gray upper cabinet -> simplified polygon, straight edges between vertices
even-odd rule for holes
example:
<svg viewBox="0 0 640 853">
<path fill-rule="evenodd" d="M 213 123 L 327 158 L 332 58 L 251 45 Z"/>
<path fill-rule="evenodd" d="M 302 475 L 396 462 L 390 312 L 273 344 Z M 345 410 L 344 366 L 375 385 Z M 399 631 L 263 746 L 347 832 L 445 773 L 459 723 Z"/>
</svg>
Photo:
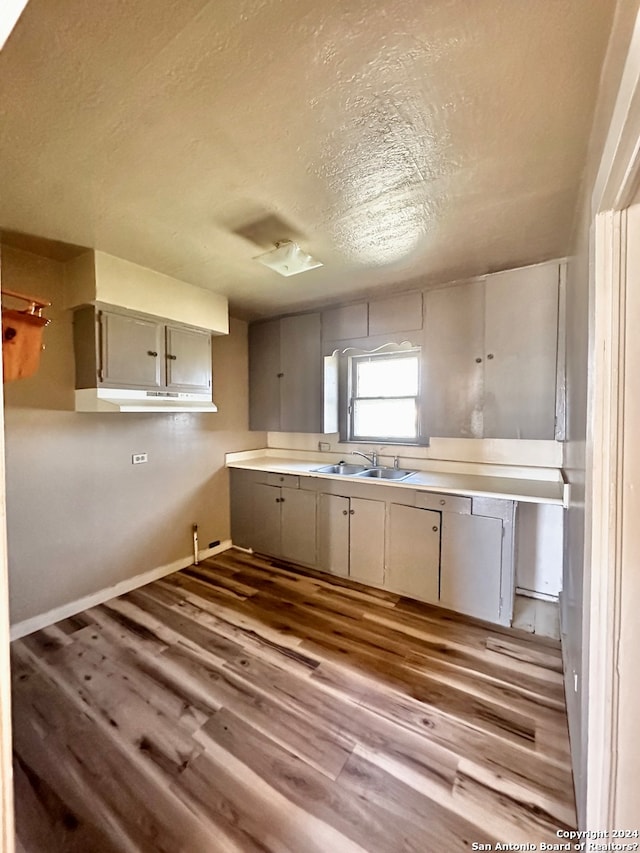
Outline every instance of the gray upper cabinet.
<svg viewBox="0 0 640 853">
<path fill-rule="evenodd" d="M 101 311 L 98 315 L 100 327 L 100 359 L 99 378 L 102 385 L 125 388 L 158 388 L 162 386 L 162 357 L 164 350 L 164 327 L 159 322 L 130 315 Z M 95 375 L 92 382 L 95 388 Z"/>
<path fill-rule="evenodd" d="M 249 378 L 250 430 L 279 431 L 280 425 L 280 319 L 266 322 L 252 324 L 249 328 Z"/>
<path fill-rule="evenodd" d="M 368 336 L 368 303 L 361 303 L 328 309 L 322 312 L 322 336 L 324 341 L 335 341 L 362 338 Z"/>
<path fill-rule="evenodd" d="M 423 390 L 425 431 L 428 436 L 482 438 L 482 407 L 484 336 L 484 292 L 482 284 L 469 283 L 425 293 L 426 315 L 423 372 Z"/>
<path fill-rule="evenodd" d="M 192 327 L 172 324 L 165 320 L 120 309 L 100 308 L 85 306 L 74 312 L 74 345 L 76 361 L 76 388 L 165 389 L 195 392 L 210 391 L 212 373 L 210 332 Z"/>
<path fill-rule="evenodd" d="M 558 265 L 544 265 L 489 276 L 485 283 L 484 438 L 553 439 L 555 435 L 559 270 Z"/>
<path fill-rule="evenodd" d="M 430 436 L 521 439 L 555 439 L 559 264 L 547 264 L 491 275 L 484 280 L 431 291 L 426 294 L 424 397 L 427 432 Z"/>
<path fill-rule="evenodd" d="M 320 314 L 314 313 L 294 316 L 251 325 L 249 331 L 249 372 L 250 426 L 252 430 L 319 433 L 323 428 L 323 362 L 321 354 Z"/>
<path fill-rule="evenodd" d="M 208 391 L 211 387 L 211 336 L 209 332 L 199 329 L 173 325 L 167 325 L 165 329 L 166 339 L 166 354 L 167 388 L 190 392 Z"/>
<path fill-rule="evenodd" d="M 369 336 L 398 332 L 420 330 L 423 325 L 423 304 L 421 292 L 411 292 L 396 295 L 385 299 L 369 302 Z"/>
<path fill-rule="evenodd" d="M 281 362 L 280 393 L 280 430 L 286 432 L 322 432 L 323 408 L 323 363 L 321 355 L 321 334 L 320 315 L 316 313 L 284 318 L 280 322 L 280 358 Z"/>
</svg>

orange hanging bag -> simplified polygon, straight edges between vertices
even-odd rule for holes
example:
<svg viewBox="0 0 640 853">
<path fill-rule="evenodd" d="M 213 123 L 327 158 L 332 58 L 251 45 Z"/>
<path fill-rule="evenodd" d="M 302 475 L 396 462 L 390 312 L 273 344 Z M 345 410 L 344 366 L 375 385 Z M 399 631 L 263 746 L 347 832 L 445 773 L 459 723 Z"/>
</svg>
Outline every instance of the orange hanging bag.
<svg viewBox="0 0 640 853">
<path fill-rule="evenodd" d="M 1 295 L 28 302 L 28 308 L 21 310 L 2 306 L 2 342 L 3 364 L 3 381 L 7 382 L 31 376 L 37 371 L 43 346 L 42 341 L 44 328 L 50 321 L 42 315 L 42 310 L 51 303 L 8 290 L 3 290 Z"/>
</svg>

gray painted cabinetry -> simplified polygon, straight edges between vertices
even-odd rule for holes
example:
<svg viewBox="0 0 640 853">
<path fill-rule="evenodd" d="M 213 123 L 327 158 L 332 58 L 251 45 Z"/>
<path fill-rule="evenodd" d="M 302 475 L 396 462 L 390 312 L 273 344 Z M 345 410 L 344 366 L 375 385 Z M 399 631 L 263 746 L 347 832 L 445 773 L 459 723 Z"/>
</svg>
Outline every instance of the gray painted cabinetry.
<svg viewBox="0 0 640 853">
<path fill-rule="evenodd" d="M 255 430 L 322 433 L 326 429 L 335 433 L 337 409 L 341 426 L 346 423 L 348 372 L 345 356 L 339 356 L 340 368 L 327 376 L 339 375 L 337 391 L 333 386 L 323 389 L 323 357 L 337 352 L 368 352 L 387 344 L 407 341 L 422 345 L 421 410 L 421 437 L 525 439 L 553 440 L 556 436 L 556 406 L 561 412 L 563 357 L 558 341 L 561 264 L 550 263 L 492 274 L 481 279 L 429 290 L 408 292 L 366 302 L 327 308 L 320 314 L 312 312 L 250 325 L 250 426 Z M 335 401 L 333 417 L 324 419 L 323 393 Z"/>
<path fill-rule="evenodd" d="M 301 563 L 496 623 L 510 625 L 513 599 L 513 537 L 514 503 L 508 500 L 480 498 L 390 488 L 385 486 L 231 469 L 231 531 L 234 544 Z"/>
<path fill-rule="evenodd" d="M 319 569 L 367 583 L 381 586 L 384 582 L 384 539 L 385 503 L 381 501 L 327 494 L 319 494 L 318 521 Z"/>
<path fill-rule="evenodd" d="M 170 324 L 165 326 L 166 356 L 166 384 L 169 389 L 188 391 L 193 392 L 209 390 L 211 386 L 211 337 L 209 332 L 198 329 Z"/>
<path fill-rule="evenodd" d="M 211 333 L 206 330 L 171 323 L 161 319 L 123 310 L 103 307 L 86 306 L 74 311 L 74 345 L 76 361 L 76 388 L 109 387 L 127 389 L 163 389 L 179 391 L 206 392 L 211 391 Z"/>
<path fill-rule="evenodd" d="M 426 292 L 425 356 L 425 395 L 424 408 L 429 436 L 525 439 L 555 439 L 559 267 L 557 263 L 489 275 L 483 280 Z"/>
<path fill-rule="evenodd" d="M 314 567 L 317 561 L 316 532 L 316 492 L 299 489 L 299 477 L 246 471 L 231 471 L 231 531 L 234 544 L 276 557 L 280 557 Z"/>
<path fill-rule="evenodd" d="M 391 503 L 387 536 L 387 567 L 386 584 L 391 590 L 435 604 L 439 604 L 440 567 L 440 538 L 441 514 L 430 510 L 400 505 Z"/>
<path fill-rule="evenodd" d="M 449 513 L 443 514 L 442 531 L 442 552 L 441 557 L 443 569 L 441 576 L 440 603 L 444 607 L 493 622 L 499 622 L 501 603 L 501 574 L 503 521 L 498 518 Z M 493 571 L 487 571 L 487 567 L 494 567 Z"/>
<path fill-rule="evenodd" d="M 322 432 L 323 404 L 323 365 L 321 353 L 320 315 L 316 313 L 295 316 L 253 324 L 249 327 L 249 378 L 250 426 L 252 430 L 294 432 Z"/>
</svg>

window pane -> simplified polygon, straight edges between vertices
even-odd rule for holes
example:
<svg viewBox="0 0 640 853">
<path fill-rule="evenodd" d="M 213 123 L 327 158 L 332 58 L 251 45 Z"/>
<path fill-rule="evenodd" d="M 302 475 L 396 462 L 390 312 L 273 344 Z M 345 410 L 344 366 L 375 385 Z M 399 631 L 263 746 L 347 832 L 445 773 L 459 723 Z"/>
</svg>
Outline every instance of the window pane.
<svg viewBox="0 0 640 853">
<path fill-rule="evenodd" d="M 415 399 L 389 400 L 361 400 L 353 400 L 354 410 L 354 425 L 353 438 L 358 436 L 405 439 L 415 439 L 417 435 L 417 416 Z"/>
<path fill-rule="evenodd" d="M 418 394 L 418 356 L 388 357 L 377 356 L 367 360 L 358 359 L 356 367 L 356 387 L 354 391 L 354 396 L 361 397 L 391 396 L 414 396 Z"/>
</svg>

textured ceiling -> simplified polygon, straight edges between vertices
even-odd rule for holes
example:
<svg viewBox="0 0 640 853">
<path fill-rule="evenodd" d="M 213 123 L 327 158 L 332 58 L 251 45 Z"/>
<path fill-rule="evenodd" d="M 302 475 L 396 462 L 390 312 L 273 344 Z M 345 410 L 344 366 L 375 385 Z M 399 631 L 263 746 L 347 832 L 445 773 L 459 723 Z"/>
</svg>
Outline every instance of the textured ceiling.
<svg viewBox="0 0 640 853">
<path fill-rule="evenodd" d="M 103 0 L 97 2 L 31 0 L 0 56 L 0 226 L 74 244 L 93 247 L 228 295 L 235 312 L 253 316 L 409 281 L 442 281 L 566 255 L 601 67 L 614 7 L 612 0 L 315 0 Z M 293 236 L 325 266 L 287 280 L 251 260 L 268 242 Z"/>
</svg>

